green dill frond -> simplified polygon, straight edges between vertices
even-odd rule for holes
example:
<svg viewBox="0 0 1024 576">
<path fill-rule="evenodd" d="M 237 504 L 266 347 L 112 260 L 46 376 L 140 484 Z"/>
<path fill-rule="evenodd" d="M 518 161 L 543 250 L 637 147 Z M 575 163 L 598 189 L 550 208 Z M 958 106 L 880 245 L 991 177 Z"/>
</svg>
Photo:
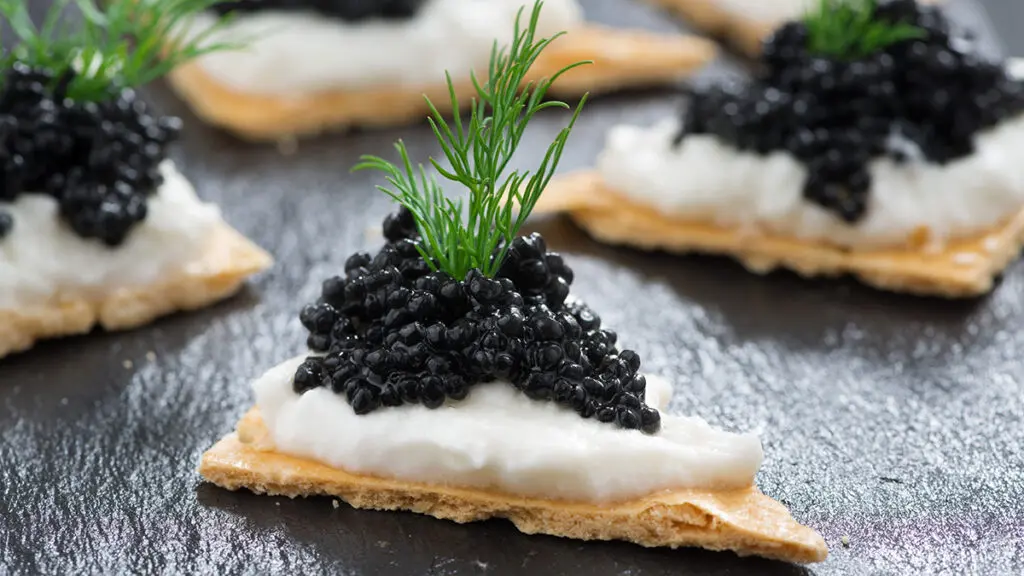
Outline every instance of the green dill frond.
<svg viewBox="0 0 1024 576">
<path fill-rule="evenodd" d="M 421 236 L 420 252 L 430 266 L 462 279 L 468 271 L 475 268 L 492 277 L 497 273 L 510 245 L 556 171 L 570 133 L 587 99 L 583 97 L 574 111 L 568 125 L 559 132 L 535 171 L 508 171 L 508 166 L 521 141 L 528 124 L 538 112 L 550 108 L 571 109 L 564 101 L 544 101 L 549 88 L 563 73 L 590 62 L 579 62 L 565 67 L 551 77 L 535 82 L 526 83 L 528 72 L 541 53 L 559 36 L 537 39 L 536 30 L 543 3 L 539 1 L 534 4 L 526 29 L 521 26 L 523 10 L 518 12 L 512 44 L 504 48 L 493 46 L 486 81 L 482 82 L 474 73 L 471 78 L 476 94 L 471 103 L 468 126 L 464 127 L 462 110 L 450 73 L 447 77 L 453 119 L 449 122 L 428 97 L 427 102 L 431 112 L 428 120 L 448 162 L 449 168 L 430 157 L 433 168 L 447 181 L 463 186 L 470 193 L 465 206 L 448 198 L 437 180 L 421 165 L 414 166 L 402 141 L 395 144 L 401 160 L 401 167 L 376 156 L 364 156 L 354 170 L 372 169 L 383 172 L 390 187 L 377 187 L 412 212 Z"/>
<path fill-rule="evenodd" d="M 198 34 L 186 35 L 188 22 L 191 17 L 215 4 L 219 0 L 107 0 L 100 9 L 90 0 L 55 0 L 38 27 L 30 18 L 26 0 L 0 0 L 0 17 L 9 22 L 15 41 L 14 49 L 0 57 L 1 70 L 7 70 L 15 60 L 30 66 L 50 69 L 58 77 L 72 69 L 76 72 L 67 87 L 67 97 L 80 101 L 99 101 L 110 97 L 122 89 L 140 86 L 162 76 L 176 66 L 207 53 L 234 47 L 224 43 L 211 42 L 211 35 L 219 30 L 227 20 L 221 18 L 216 25 Z M 82 23 L 78 25 L 66 18 L 66 9 L 72 3 L 82 12 Z"/>
<path fill-rule="evenodd" d="M 805 14 L 804 19 L 809 35 L 809 50 L 813 53 L 844 60 L 853 60 L 870 55 L 894 43 L 905 40 L 925 37 L 925 31 L 910 24 L 885 22 L 874 18 L 878 0 L 819 0 L 817 5 Z"/>
</svg>

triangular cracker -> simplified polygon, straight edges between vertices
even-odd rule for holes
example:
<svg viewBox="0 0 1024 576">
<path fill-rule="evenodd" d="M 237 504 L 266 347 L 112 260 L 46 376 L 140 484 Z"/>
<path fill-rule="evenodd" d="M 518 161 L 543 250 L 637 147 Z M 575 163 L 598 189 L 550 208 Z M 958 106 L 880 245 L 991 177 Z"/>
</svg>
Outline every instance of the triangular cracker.
<svg viewBox="0 0 1024 576">
<path fill-rule="evenodd" d="M 983 234 L 950 242 L 940 249 L 932 250 L 925 244 L 892 249 L 856 250 L 764 232 L 758 233 L 722 227 L 714 224 L 667 216 L 650 207 L 635 202 L 605 186 L 597 171 L 584 171 L 552 179 L 533 214 L 565 212 L 592 236 L 605 242 L 678 253 L 699 252 L 732 256 L 753 272 L 766 273 L 778 267 L 790 269 L 805 277 L 852 275 L 867 284 L 887 290 L 953 298 L 978 296 L 991 290 L 995 279 L 1019 253 L 1024 240 L 1024 209 Z"/>
<path fill-rule="evenodd" d="M 198 471 L 207 480 L 230 491 L 245 488 L 257 493 L 292 497 L 321 495 L 339 497 L 354 507 L 382 510 L 407 510 L 461 523 L 504 517 L 526 534 L 540 533 L 584 540 L 624 540 L 650 547 L 672 547 L 695 546 L 802 563 L 822 561 L 828 553 L 824 541 L 815 531 L 797 523 L 783 505 L 760 493 L 755 487 L 728 491 L 686 490 L 670 491 L 635 500 L 605 505 L 526 498 L 484 490 L 432 485 L 353 474 L 310 460 L 277 453 L 257 409 L 253 409 L 240 421 L 236 433 L 229 434 L 204 454 Z"/>
<path fill-rule="evenodd" d="M 238 291 L 246 278 L 269 267 L 273 260 L 267 253 L 226 224 L 221 224 L 212 232 L 204 254 L 198 261 L 186 265 L 179 275 L 154 285 L 125 287 L 111 291 L 99 298 L 88 298 L 74 294 L 62 294 L 59 300 L 15 310 L 0 309 L 0 358 L 10 353 L 29 349 L 38 339 L 84 334 L 98 326 L 108 330 L 127 330 L 146 324 L 161 316 L 177 311 L 201 308 L 228 297 Z"/>
<path fill-rule="evenodd" d="M 736 9 L 729 9 L 721 6 L 722 2 L 714 0 L 645 0 L 649 3 L 678 15 L 693 26 L 706 33 L 723 39 L 734 48 L 748 56 L 757 56 L 761 51 L 762 42 L 781 23 L 755 19 L 738 14 Z M 939 2 L 943 0 L 917 0 L 923 4 Z M 777 0 L 754 0 L 762 2 L 772 2 Z M 799 18 L 801 14 L 795 14 L 793 18 Z"/>
<path fill-rule="evenodd" d="M 449 100 L 448 88 L 443 83 L 417 88 L 405 86 L 384 86 L 372 89 L 339 90 L 282 96 L 269 96 L 243 93 L 221 84 L 207 74 L 198 62 L 190 62 L 167 75 L 171 85 L 202 119 L 247 139 L 258 141 L 273 140 L 352 126 L 375 126 L 401 124 L 424 119 L 429 111 L 424 101 L 424 93 L 443 111 Z M 594 64 L 577 68 L 564 75 L 552 87 L 552 96 L 577 97 L 587 92 L 605 92 L 617 89 L 670 83 L 686 77 L 715 57 L 715 46 L 700 38 L 624 30 L 588 24 L 555 41 L 540 57 L 531 69 L 533 79 L 548 77 L 565 67 L 581 60 L 593 60 Z M 467 103 L 475 93 L 468 79 L 456 87 L 461 102 Z"/>
</svg>

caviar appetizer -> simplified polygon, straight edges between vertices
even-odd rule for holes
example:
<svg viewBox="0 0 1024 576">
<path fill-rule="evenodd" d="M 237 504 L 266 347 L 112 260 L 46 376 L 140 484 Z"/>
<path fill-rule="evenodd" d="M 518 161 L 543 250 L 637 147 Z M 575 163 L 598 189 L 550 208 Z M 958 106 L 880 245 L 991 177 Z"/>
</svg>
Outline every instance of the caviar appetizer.
<svg viewBox="0 0 1024 576">
<path fill-rule="evenodd" d="M 506 41 L 517 11 L 529 2 L 522 0 L 400 0 L 386 1 L 346 0 L 247 0 L 218 3 L 190 28 L 202 32 L 222 14 L 234 15 L 234 22 L 213 37 L 223 40 L 251 39 L 246 50 L 210 54 L 170 73 L 171 84 L 199 117 L 249 140 L 275 140 L 347 127 L 401 124 L 425 119 L 424 93 L 440 105 L 448 103 L 447 88 L 441 80 L 447 71 L 474 70 L 483 77 L 495 38 Z M 530 80 L 548 76 L 577 60 L 593 60 L 595 66 L 570 72 L 552 87 L 552 94 L 575 98 L 586 92 L 673 83 L 712 60 L 714 45 L 701 39 L 603 27 L 584 22 L 578 0 L 548 0 L 540 26 L 542 32 L 573 29 L 572 41 L 558 41 L 535 63 Z M 465 102 L 474 93 L 471 80 L 457 77 L 456 90 Z"/>
<path fill-rule="evenodd" d="M 787 21 L 799 18 L 809 9 L 826 5 L 830 8 L 842 9 L 842 0 L 646 0 L 647 2 L 677 14 L 699 29 L 723 39 L 732 47 L 749 56 L 759 55 L 764 40 L 776 29 Z M 944 0 L 921 0 L 925 3 L 938 4 Z"/>
<path fill-rule="evenodd" d="M 449 125 L 433 103 L 431 121 L 447 163 L 431 162 L 444 179 L 467 189 L 466 205 L 452 201 L 422 166 L 414 168 L 400 142 L 401 166 L 371 156 L 358 167 L 383 170 L 390 186 L 380 187 L 402 206 L 383 222 L 386 244 L 374 255 L 358 252 L 347 259 L 344 275 L 325 280 L 320 299 L 304 308 L 298 318 L 307 329 L 309 353 L 271 369 L 255 383 L 256 407 L 243 417 L 235 430 L 204 454 L 199 470 L 204 478 L 224 488 L 291 496 L 331 495 L 360 508 L 413 511 L 464 523 L 498 516 L 512 520 L 521 531 L 584 539 L 621 539 L 649 546 L 700 546 L 803 562 L 820 561 L 827 552 L 816 532 L 796 523 L 783 506 L 761 494 L 752 483 L 763 456 L 758 437 L 715 430 L 701 419 L 663 415 L 672 388 L 663 381 L 644 377 L 638 353 L 618 348 L 616 335 L 583 303 L 569 296 L 574 274 L 559 254 L 549 251 L 540 235 L 520 237 L 517 231 L 555 171 L 580 108 L 556 138 L 536 172 L 505 172 L 528 121 L 541 109 L 568 105 L 541 100 L 553 80 L 544 78 L 517 95 L 531 65 L 552 40 L 536 38 L 539 4 L 525 30 L 518 27 L 509 50 L 493 52 L 488 82 L 478 86 L 466 128 L 458 117 Z"/>
<path fill-rule="evenodd" d="M 849 274 L 881 289 L 954 298 L 978 296 L 991 290 L 996 278 L 1018 253 L 1024 234 L 1024 165 L 1015 157 L 1024 144 L 1024 86 L 1005 62 L 986 61 L 976 55 L 969 36 L 953 28 L 938 8 L 919 5 L 912 0 L 849 3 L 840 12 L 828 7 L 782 27 L 766 42 L 752 81 L 693 90 L 681 117 L 646 128 L 623 126 L 612 129 L 595 171 L 568 175 L 552 183 L 537 211 L 566 211 L 598 240 L 644 248 L 731 255 L 758 274 L 783 266 L 807 277 Z"/>
<path fill-rule="evenodd" d="M 219 47 L 179 43 L 158 57 L 155 46 L 196 1 L 163 1 L 158 12 L 134 0 L 112 0 L 102 12 L 83 0 L 85 24 L 72 31 L 59 19 L 67 2 L 55 2 L 42 27 L 34 27 L 23 0 L 0 0 L 0 16 L 13 30 L 17 44 L 12 51 L 0 53 L 0 357 L 31 347 L 37 339 L 85 333 L 97 325 L 110 330 L 134 328 L 173 311 L 206 306 L 235 292 L 246 277 L 270 265 L 270 257 L 227 225 L 216 207 L 202 202 L 167 154 L 181 128 L 181 121 L 154 112 L 134 89 L 163 74 L 170 66 Z"/>
</svg>

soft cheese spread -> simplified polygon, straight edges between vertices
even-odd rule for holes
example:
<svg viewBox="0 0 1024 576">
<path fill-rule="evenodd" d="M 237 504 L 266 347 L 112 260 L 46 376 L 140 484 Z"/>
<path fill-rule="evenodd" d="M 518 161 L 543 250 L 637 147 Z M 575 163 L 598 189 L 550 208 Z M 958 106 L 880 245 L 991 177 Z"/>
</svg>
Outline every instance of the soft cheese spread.
<svg viewBox="0 0 1024 576">
<path fill-rule="evenodd" d="M 210 233 L 221 220 L 218 208 L 200 201 L 191 185 L 169 160 L 160 165 L 166 182 L 149 198 L 147 218 L 135 228 L 123 244 L 115 248 L 76 235 L 58 216 L 58 204 L 51 196 L 39 194 L 24 194 L 12 203 L 0 202 L 0 206 L 14 217 L 15 227 L 0 243 L 0 309 L 24 307 L 73 294 L 75 298 L 86 297 L 120 287 L 145 285 L 182 271 L 184 267 L 202 253 Z"/>
<path fill-rule="evenodd" d="M 210 36 L 211 41 L 245 42 L 245 48 L 206 55 L 197 62 L 207 73 L 220 82 L 242 92 L 285 96 L 332 89 L 354 89 L 385 86 L 420 86 L 440 82 L 446 71 L 462 74 L 469 70 L 485 70 L 494 43 L 505 44 L 510 40 L 517 11 L 525 7 L 523 19 L 529 19 L 531 2 L 520 0 L 431 0 L 410 20 L 379 20 L 347 22 L 309 12 L 273 11 L 240 14 L 227 27 Z M 582 11 L 577 0 L 545 0 L 536 36 L 543 37 L 576 27 L 582 20 Z M 191 24 L 193 33 L 206 30 L 216 21 L 212 14 L 200 14 Z"/>
<path fill-rule="evenodd" d="M 677 146 L 672 142 L 680 127 L 676 120 L 646 128 L 622 126 L 612 129 L 597 164 L 604 181 L 615 190 L 670 215 L 755 230 L 761 229 L 809 240 L 819 240 L 852 247 L 875 247 L 901 244 L 924 227 L 936 241 L 977 234 L 1001 222 L 1024 206 L 1024 166 L 1016 152 L 1024 148 L 1024 116 L 1006 121 L 977 136 L 975 153 L 942 166 L 922 161 L 899 163 L 883 157 L 871 163 L 872 185 L 869 208 L 863 220 L 849 225 L 823 208 L 802 198 L 802 186 L 808 175 L 805 166 L 781 150 L 764 156 L 735 150 L 712 135 L 689 135 Z M 911 142 L 904 142 L 912 159 L 916 155 Z"/>
<path fill-rule="evenodd" d="M 662 490 L 689 488 L 725 489 L 750 486 L 762 460 L 762 447 L 756 435 L 730 433 L 713 428 L 700 418 L 664 415 L 660 432 L 650 435 L 580 418 L 575 412 L 552 403 L 530 400 L 505 382 L 476 385 L 465 400 L 447 403 L 436 410 L 410 404 L 358 416 L 342 396 L 322 387 L 298 395 L 292 390 L 293 377 L 303 356 L 274 367 L 254 383 L 258 406 L 278 452 L 310 458 L 347 471 L 429 483 L 490 489 L 527 496 L 584 501 L 613 501 L 643 496 Z M 671 386 L 662 379 L 649 378 L 646 400 L 651 407 L 664 408 L 671 397 Z"/>
</svg>

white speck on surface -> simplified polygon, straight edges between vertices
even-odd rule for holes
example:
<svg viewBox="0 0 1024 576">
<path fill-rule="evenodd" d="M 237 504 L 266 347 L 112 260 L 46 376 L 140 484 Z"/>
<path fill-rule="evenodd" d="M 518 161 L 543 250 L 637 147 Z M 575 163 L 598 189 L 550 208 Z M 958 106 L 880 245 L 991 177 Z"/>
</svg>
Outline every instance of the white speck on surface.
<svg viewBox="0 0 1024 576">
<path fill-rule="evenodd" d="M 489 566 L 489 564 L 485 562 L 479 560 L 475 560 L 474 563 L 476 566 L 482 570 L 487 570 Z"/>
<path fill-rule="evenodd" d="M 63 397 L 60 401 L 61 405 L 68 405 L 69 401 L 67 397 Z"/>
<path fill-rule="evenodd" d="M 155 362 L 157 357 L 156 358 L 156 353 L 153 351 L 148 351 L 145 356 L 148 362 Z"/>
<path fill-rule="evenodd" d="M 128 370 L 132 369 L 134 365 L 132 361 L 127 359 L 122 362 L 122 367 L 123 365 L 124 369 Z"/>
<path fill-rule="evenodd" d="M 841 539 L 841 544 L 842 542 L 843 547 L 849 547 L 849 543 L 850 541 L 849 536 L 844 535 Z"/>
<path fill-rule="evenodd" d="M 332 507 L 335 509 L 339 508 L 340 506 L 339 500 L 335 499 L 333 500 L 332 501 Z"/>
</svg>

